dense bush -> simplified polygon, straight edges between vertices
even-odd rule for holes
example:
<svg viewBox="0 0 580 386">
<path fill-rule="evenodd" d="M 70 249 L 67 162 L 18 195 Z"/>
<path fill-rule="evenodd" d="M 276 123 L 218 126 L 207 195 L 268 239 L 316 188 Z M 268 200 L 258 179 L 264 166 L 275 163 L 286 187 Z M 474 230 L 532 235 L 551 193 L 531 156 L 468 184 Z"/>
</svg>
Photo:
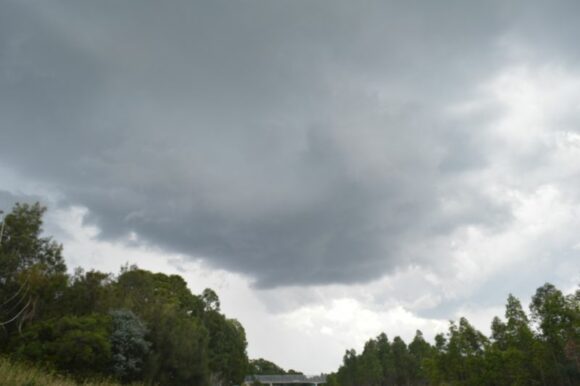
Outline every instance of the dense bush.
<svg viewBox="0 0 580 386">
<path fill-rule="evenodd" d="M 20 359 L 42 363 L 68 373 L 79 376 L 92 376 L 106 373 L 109 367 L 111 358 L 111 344 L 109 340 L 111 329 L 111 320 L 108 316 L 100 315 L 90 315 L 81 317 L 67 316 L 57 319 L 53 319 L 36 323 L 27 328 L 23 334 L 17 338 L 15 343 L 16 347 L 15 356 Z"/>
</svg>

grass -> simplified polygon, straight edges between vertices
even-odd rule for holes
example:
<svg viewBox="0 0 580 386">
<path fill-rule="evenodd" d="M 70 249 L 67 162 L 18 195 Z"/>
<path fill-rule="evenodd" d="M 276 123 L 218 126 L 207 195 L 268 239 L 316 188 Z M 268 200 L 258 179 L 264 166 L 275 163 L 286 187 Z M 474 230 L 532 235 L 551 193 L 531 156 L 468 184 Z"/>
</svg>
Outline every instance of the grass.
<svg viewBox="0 0 580 386">
<path fill-rule="evenodd" d="M 0 385 L 5 386 L 80 386 L 119 386 L 119 384 L 111 381 L 87 381 L 79 383 L 69 378 L 27 365 L 13 362 L 5 358 L 0 357 Z"/>
</svg>

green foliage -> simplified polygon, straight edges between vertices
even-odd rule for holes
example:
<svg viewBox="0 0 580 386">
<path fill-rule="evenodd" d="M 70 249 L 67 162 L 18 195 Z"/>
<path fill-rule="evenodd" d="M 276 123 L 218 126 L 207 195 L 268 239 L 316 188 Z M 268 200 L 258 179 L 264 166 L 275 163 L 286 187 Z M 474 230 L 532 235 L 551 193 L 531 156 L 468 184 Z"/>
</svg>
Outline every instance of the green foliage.
<svg viewBox="0 0 580 386">
<path fill-rule="evenodd" d="M 338 386 L 340 385 L 337 374 L 329 374 L 326 379 L 327 381 L 326 386 Z"/>
<path fill-rule="evenodd" d="M 206 384 L 209 372 L 208 365 L 208 333 L 202 318 L 196 316 L 204 314 L 200 299 L 190 292 L 184 280 L 180 276 L 153 273 L 133 267 L 122 272 L 113 285 L 115 295 L 113 304 L 117 307 L 131 310 L 142 319 L 149 329 L 148 337 L 152 344 L 152 349 L 147 362 L 145 377 L 148 381 L 171 385 L 199 385 Z"/>
<path fill-rule="evenodd" d="M 5 386 L 119 386 L 119 383 L 108 380 L 102 377 L 95 379 L 86 379 L 80 382 L 68 377 L 53 372 L 44 368 L 33 366 L 27 364 L 19 363 L 0 357 L 0 385 Z M 133 386 L 143 385 L 141 383 L 134 383 Z"/>
<path fill-rule="evenodd" d="M 530 307 L 533 321 L 539 326 L 540 338 L 543 345 L 536 350 L 542 361 L 549 364 L 544 370 L 544 376 L 547 381 L 556 384 L 564 384 L 572 382 L 572 379 L 580 379 L 580 363 L 578 359 L 578 347 L 580 343 L 580 303 L 577 295 L 565 296 L 551 284 L 547 283 L 538 289 L 532 299 Z"/>
<path fill-rule="evenodd" d="M 219 379 L 236 384 L 241 383 L 248 371 L 248 361 L 246 351 L 247 344 L 244 327 L 236 320 L 227 319 L 221 314 L 216 311 L 208 311 L 205 316 L 205 324 L 209 333 L 209 367 L 212 374 Z"/>
<path fill-rule="evenodd" d="M 50 237 L 41 237 L 43 221 L 42 217 L 47 209 L 38 203 L 30 204 L 16 204 L 10 213 L 4 217 L 4 229 L 0 246 L 0 273 L 5 284 L 13 278 L 14 274 L 22 271 L 34 265 L 41 265 L 47 274 L 62 273 L 67 270 L 62 257 L 62 246 L 53 241 Z"/>
<path fill-rule="evenodd" d="M 17 359 L 33 362 L 77 378 L 113 376 L 121 382 L 143 381 L 148 384 L 205 386 L 211 383 L 226 385 L 240 384 L 246 374 L 266 375 L 286 374 L 285 370 L 265 359 L 247 360 L 245 331 L 240 323 L 221 314 L 219 296 L 209 288 L 199 295 L 192 294 L 182 276 L 150 272 L 133 267 L 124 267 L 118 276 L 92 271 L 77 270 L 73 276 L 67 275 L 60 244 L 42 235 L 42 217 L 46 209 L 38 204 L 17 204 L 5 218 L 4 229 L 0 242 L 0 351 Z M 347 349 L 340 369 L 328 377 L 328 386 L 447 385 L 580 385 L 580 291 L 566 295 L 549 283 L 536 290 L 530 306 L 531 321 L 518 299 L 511 295 L 507 299 L 505 321 L 497 317 L 492 320 L 490 339 L 483 335 L 464 318 L 450 324 L 447 332 L 435 336 L 434 346 L 427 342 L 419 330 L 409 345 L 396 336 L 391 343 L 384 333 L 366 343 L 361 354 Z M 38 385 L 38 378 L 25 378 L 0 361 L 0 383 L 9 385 L 3 370 Z"/>
<path fill-rule="evenodd" d="M 212 289 L 206 288 L 202 293 L 201 298 L 203 302 L 205 312 L 214 311 L 219 312 L 220 310 L 220 301 L 218 296 Z"/>
<path fill-rule="evenodd" d="M 257 359 L 253 359 L 249 361 L 248 373 L 252 375 L 282 375 L 286 374 L 286 371 L 274 363 L 270 361 L 261 358 Z"/>
<path fill-rule="evenodd" d="M 140 379 L 143 371 L 144 363 L 150 349 L 151 343 L 146 340 L 147 330 L 144 324 L 133 312 L 126 310 L 115 310 L 110 313 L 112 320 L 112 332 L 110 336 L 111 347 L 112 351 L 111 366 L 113 373 L 117 378 L 125 382 L 128 382 Z"/>
<path fill-rule="evenodd" d="M 42 229 L 42 217 L 46 209 L 37 203 L 32 205 L 26 204 L 16 204 L 10 213 L 4 217 L 2 237 L 0 241 L 0 310 L 0 322 L 4 327 L 0 336 L 0 347 L 4 347 L 9 336 L 22 329 L 23 325 L 39 318 L 54 316 L 55 305 L 67 285 L 66 268 L 62 255 L 62 246 L 58 244 L 48 237 L 41 237 Z"/>
<path fill-rule="evenodd" d="M 93 270 L 86 272 L 78 268 L 70 279 L 69 284 L 64 292 L 63 298 L 61 304 L 63 308 L 62 312 L 77 315 L 84 315 L 96 312 L 103 313 L 107 313 L 112 303 L 112 299 L 113 279 L 111 275 Z"/>
<path fill-rule="evenodd" d="M 113 376 L 121 382 L 145 381 L 149 384 L 164 385 L 208 385 L 210 377 L 228 385 L 240 383 L 246 374 L 248 363 L 245 332 L 240 323 L 221 314 L 218 294 L 208 288 L 199 296 L 192 294 L 181 276 L 154 273 L 133 267 L 123 267 L 118 277 L 96 271 L 77 270 L 69 278 L 62 256 L 62 247 L 50 238 L 42 236 L 42 217 L 46 209 L 39 205 L 17 204 L 5 218 L 5 227 L 0 245 L 0 321 L 5 323 L 0 333 L 0 350 L 19 359 L 42 364 L 57 371 L 74 375 L 78 379 L 95 376 Z"/>
<path fill-rule="evenodd" d="M 111 358 L 111 345 L 109 339 L 111 328 L 111 320 L 108 316 L 100 315 L 91 315 L 82 317 L 68 316 L 37 323 L 26 330 L 22 336 L 17 339 L 15 353 L 16 357 L 27 361 L 43 363 L 58 370 L 77 376 L 84 377 L 105 374 L 108 369 Z"/>
<path fill-rule="evenodd" d="M 149 335 L 152 344 L 152 352 L 146 367 L 146 380 L 152 383 L 159 383 L 163 385 L 206 385 L 208 377 L 208 341 L 207 330 L 199 319 L 190 317 L 182 312 L 174 305 L 160 306 L 154 315 L 150 315 L 146 321 L 151 331 Z"/>
<path fill-rule="evenodd" d="M 412 383 L 420 383 L 426 381 L 428 378 L 428 371 L 426 367 L 426 364 L 433 354 L 433 349 L 429 343 L 424 340 L 423 333 L 418 329 L 414 338 L 408 347 L 410 356 L 410 376 Z"/>
<path fill-rule="evenodd" d="M 537 289 L 530 306 L 532 319 L 537 329 L 533 328 L 519 300 L 511 295 L 507 299 L 505 321 L 495 316 L 491 326 L 491 337 L 487 338 L 470 324 L 466 318 L 460 318 L 459 323 L 451 322 L 446 334 L 436 334 L 433 346 L 424 340 L 421 331 L 417 332 L 412 342 L 407 346 L 401 338 L 396 337 L 391 344 L 384 333 L 366 343 L 363 352 L 359 355 L 353 350 L 347 350 L 343 358 L 343 363 L 336 373 L 328 376 L 328 386 L 447 385 L 545 385 L 580 386 L 580 290 L 566 296 L 549 283 Z"/>
</svg>

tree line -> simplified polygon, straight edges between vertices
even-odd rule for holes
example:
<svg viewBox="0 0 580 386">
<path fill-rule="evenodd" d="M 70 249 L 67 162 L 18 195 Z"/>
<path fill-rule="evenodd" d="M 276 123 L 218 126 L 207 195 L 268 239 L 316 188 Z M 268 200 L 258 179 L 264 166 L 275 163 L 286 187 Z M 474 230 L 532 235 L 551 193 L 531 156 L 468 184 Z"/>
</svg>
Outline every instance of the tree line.
<svg viewBox="0 0 580 386">
<path fill-rule="evenodd" d="M 219 296 L 209 288 L 199 294 L 192 294 L 182 276 L 150 272 L 133 266 L 124 266 L 117 275 L 79 269 L 69 275 L 62 254 L 62 246 L 49 237 L 42 236 L 42 225 L 45 208 L 37 204 L 15 204 L 0 225 L 0 354 L 13 360 L 30 362 L 81 380 L 94 377 L 110 377 L 122 383 L 140 382 L 145 384 L 215 386 L 240 384 L 246 375 L 300 374 L 293 370 L 287 371 L 264 359 L 248 360 L 245 329 L 237 320 L 228 318 L 221 312 Z M 419 330 L 409 345 L 397 335 L 392 341 L 383 333 L 365 343 L 362 353 L 347 349 L 338 372 L 328 375 L 328 386 L 447 385 L 580 385 L 580 289 L 567 295 L 551 284 L 544 284 L 532 297 L 528 315 L 517 298 L 509 295 L 504 319 L 494 318 L 491 324 L 491 336 L 485 336 L 464 318 L 450 324 L 447 332 L 436 335 L 433 344 L 426 341 Z"/>
<path fill-rule="evenodd" d="M 76 270 L 74 274 L 68 274 L 62 254 L 62 246 L 50 238 L 42 236 L 42 224 L 45 208 L 38 204 L 16 204 L 5 217 L 0 229 L 0 354 L 17 361 L 27 361 L 82 380 L 93 377 L 111 377 L 122 383 L 138 382 L 160 385 L 227 385 L 240 384 L 248 370 L 247 344 L 244 328 L 237 320 L 228 318 L 221 312 L 219 298 L 213 290 L 207 289 L 200 294 L 192 294 L 183 278 L 126 266 L 116 275 L 95 271 Z"/>
<path fill-rule="evenodd" d="M 385 333 L 366 342 L 363 351 L 358 355 L 355 350 L 347 350 L 343 358 L 343 363 L 337 372 L 328 377 L 328 386 L 442 385 L 536 385 L 549 386 L 564 385 L 569 386 L 580 385 L 580 288 L 574 293 L 566 295 L 552 284 L 547 283 L 537 289 L 531 300 L 529 317 L 516 297 L 508 295 L 504 318 L 495 317 L 491 323 L 491 336 L 486 336 L 475 328 L 466 318 L 460 318 L 459 323 L 451 321 L 447 332 L 436 335 L 433 345 L 426 341 L 421 331 L 417 331 L 411 343 L 407 344 L 398 335 L 391 342 Z"/>
</svg>

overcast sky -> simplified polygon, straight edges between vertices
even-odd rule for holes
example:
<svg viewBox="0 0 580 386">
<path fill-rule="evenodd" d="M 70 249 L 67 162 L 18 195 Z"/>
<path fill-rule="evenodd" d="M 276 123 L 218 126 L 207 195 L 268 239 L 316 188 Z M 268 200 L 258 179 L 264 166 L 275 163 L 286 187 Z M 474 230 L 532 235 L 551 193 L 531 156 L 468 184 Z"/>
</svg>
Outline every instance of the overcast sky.
<svg viewBox="0 0 580 386">
<path fill-rule="evenodd" d="M 465 315 L 486 333 L 493 316 L 502 314 L 506 297 L 510 291 L 527 303 L 535 288 L 549 280 L 567 292 L 580 282 L 580 32 L 579 1 L 293 1 L 0 0 L 0 208 L 8 210 L 14 201 L 40 201 L 50 207 L 45 230 L 63 243 L 68 265 L 114 271 L 127 261 L 148 269 L 184 275 L 195 293 L 209 286 L 221 294 L 224 312 L 245 324 L 251 357 L 265 357 L 285 367 L 313 373 L 336 370 L 347 347 L 361 348 L 364 341 L 382 331 L 409 339 L 419 327 L 428 338 L 447 328 L 447 320 Z"/>
</svg>

